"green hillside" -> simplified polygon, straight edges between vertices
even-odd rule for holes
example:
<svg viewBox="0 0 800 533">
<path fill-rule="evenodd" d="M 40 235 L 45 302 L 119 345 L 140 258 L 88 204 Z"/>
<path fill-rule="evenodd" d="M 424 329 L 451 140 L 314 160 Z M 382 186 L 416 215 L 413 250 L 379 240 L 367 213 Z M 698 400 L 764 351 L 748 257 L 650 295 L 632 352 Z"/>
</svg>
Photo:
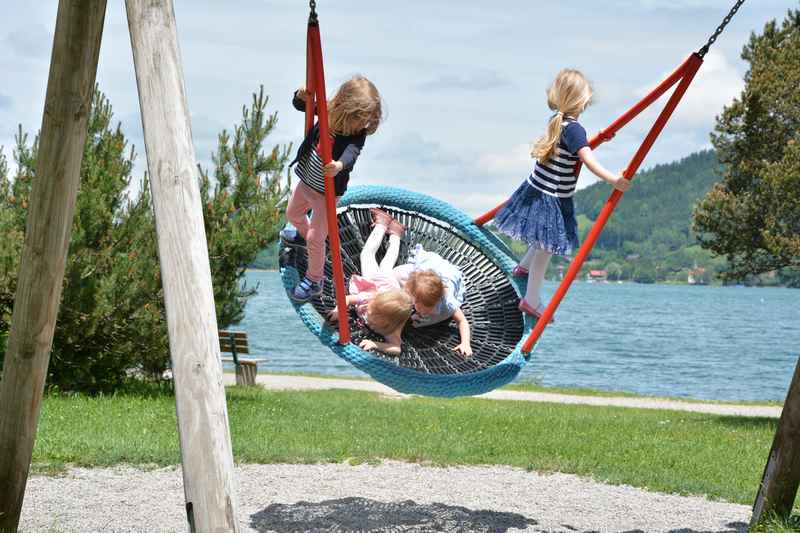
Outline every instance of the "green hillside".
<svg viewBox="0 0 800 533">
<path fill-rule="evenodd" d="M 714 183 L 720 179 L 719 166 L 714 152 L 709 150 L 696 153 L 673 163 L 656 166 L 637 175 L 631 188 L 620 202 L 598 241 L 598 247 L 608 250 L 623 250 L 626 242 L 643 245 L 662 256 L 669 251 L 694 244 L 696 240 L 690 230 L 693 209 L 696 202 L 706 194 Z M 612 189 L 604 183 L 600 182 L 576 192 L 575 199 L 577 214 L 582 214 L 591 220 L 596 219 Z M 640 251 L 637 246 L 629 247 L 633 251 Z"/>
<path fill-rule="evenodd" d="M 725 261 L 699 248 L 695 235 L 691 232 L 692 212 L 695 205 L 720 178 L 719 164 L 713 151 L 707 150 L 690 155 L 674 163 L 659 165 L 638 174 L 633 185 L 620 202 L 600 237 L 590 258 L 590 267 L 594 269 L 606 269 L 612 278 L 627 279 L 643 282 L 666 281 L 686 282 L 690 269 L 700 268 L 694 274 L 701 282 L 708 282 Z M 607 184 L 599 182 L 577 192 L 575 200 L 582 239 L 597 216 L 612 190 Z"/>
</svg>

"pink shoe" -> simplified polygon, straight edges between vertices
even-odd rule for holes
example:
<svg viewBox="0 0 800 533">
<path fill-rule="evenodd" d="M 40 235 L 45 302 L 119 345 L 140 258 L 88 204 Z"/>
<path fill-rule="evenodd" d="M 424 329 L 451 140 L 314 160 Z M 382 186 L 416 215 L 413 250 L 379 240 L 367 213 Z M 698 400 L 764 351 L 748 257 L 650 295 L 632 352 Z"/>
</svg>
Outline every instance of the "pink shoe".
<svg viewBox="0 0 800 533">
<path fill-rule="evenodd" d="M 544 306 L 540 303 L 535 309 L 529 305 L 527 301 L 523 297 L 520 301 L 518 308 L 521 312 L 535 317 L 537 320 L 541 318 L 545 310 Z M 554 319 L 552 316 L 549 322 L 550 324 L 554 323 Z"/>
<path fill-rule="evenodd" d="M 512 275 L 516 277 L 527 277 L 529 273 L 529 270 L 519 265 L 517 265 L 513 268 L 512 273 Z"/>
</svg>

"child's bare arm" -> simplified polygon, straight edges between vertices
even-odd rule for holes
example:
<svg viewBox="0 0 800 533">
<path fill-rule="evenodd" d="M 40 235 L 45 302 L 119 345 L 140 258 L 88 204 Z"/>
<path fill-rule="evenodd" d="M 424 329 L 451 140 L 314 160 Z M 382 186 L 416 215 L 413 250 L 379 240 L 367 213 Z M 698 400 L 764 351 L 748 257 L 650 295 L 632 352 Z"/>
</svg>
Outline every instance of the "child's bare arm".
<svg viewBox="0 0 800 533">
<path fill-rule="evenodd" d="M 331 311 L 328 312 L 327 317 L 328 322 L 338 322 L 338 307 L 334 307 Z M 346 295 L 345 300 L 347 306 L 356 304 L 359 300 L 359 295 Z"/>
<path fill-rule="evenodd" d="M 620 175 L 615 174 L 609 171 L 599 163 L 590 147 L 586 146 L 578 150 L 578 155 L 581 160 L 589 169 L 593 173 L 601 179 L 612 185 L 614 188 L 623 192 L 629 189 L 630 185 L 630 181 L 624 178 Z"/>
<path fill-rule="evenodd" d="M 400 331 L 384 336 L 386 342 L 380 342 L 368 340 L 362 340 L 359 346 L 365 350 L 377 350 L 390 355 L 400 355 L 402 348 L 402 341 Z"/>
<path fill-rule="evenodd" d="M 460 336 L 460 344 L 456 346 L 453 350 L 459 352 L 467 358 L 469 358 L 473 353 L 471 346 L 471 332 L 469 323 L 461 308 L 452 316 L 458 327 Z"/>
</svg>

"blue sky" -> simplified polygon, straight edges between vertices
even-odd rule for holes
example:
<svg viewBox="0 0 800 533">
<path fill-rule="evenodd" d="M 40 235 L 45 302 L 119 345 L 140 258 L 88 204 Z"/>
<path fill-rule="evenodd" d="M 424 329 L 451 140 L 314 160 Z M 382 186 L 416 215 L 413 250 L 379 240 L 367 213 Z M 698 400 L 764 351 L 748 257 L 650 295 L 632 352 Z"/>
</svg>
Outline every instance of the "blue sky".
<svg viewBox="0 0 800 533">
<path fill-rule="evenodd" d="M 480 213 L 506 198 L 530 171 L 529 144 L 542 132 L 549 114 L 544 91 L 560 67 L 580 68 L 595 86 L 596 103 L 580 118 L 590 135 L 603 128 L 705 42 L 731 5 L 733 0 L 624 0 L 555 2 L 406 0 L 400 3 L 357 0 L 318 0 L 329 94 L 345 79 L 360 72 L 374 81 L 385 99 L 389 117 L 376 135 L 369 138 L 351 183 L 393 184 L 441 197 L 471 214 Z M 299 143 L 303 117 L 290 106 L 291 91 L 304 79 L 306 2 L 298 0 L 225 1 L 177 1 L 176 13 L 196 150 L 201 163 L 208 164 L 219 132 L 237 122 L 252 93 L 262 84 L 280 118 L 271 143 Z M 714 47 L 678 111 L 643 166 L 672 161 L 709 146 L 709 135 L 719 110 L 741 92 L 746 65 L 738 57 L 751 32 L 760 32 L 767 20 L 782 19 L 788 9 L 800 7 L 795 0 L 749 0 Z M 18 123 L 32 133 L 40 126 L 57 4 L 56 0 L 6 0 L 0 25 L 0 143 L 9 157 Z M 144 172 L 145 161 L 134 73 L 123 1 L 111 1 L 108 7 L 98 75 L 99 86 L 110 97 L 117 117 L 139 153 L 136 173 Z M 653 119 L 651 111 L 597 151 L 601 162 L 615 171 L 624 168 Z M 580 185 L 592 184 L 594 177 L 584 170 Z"/>
</svg>

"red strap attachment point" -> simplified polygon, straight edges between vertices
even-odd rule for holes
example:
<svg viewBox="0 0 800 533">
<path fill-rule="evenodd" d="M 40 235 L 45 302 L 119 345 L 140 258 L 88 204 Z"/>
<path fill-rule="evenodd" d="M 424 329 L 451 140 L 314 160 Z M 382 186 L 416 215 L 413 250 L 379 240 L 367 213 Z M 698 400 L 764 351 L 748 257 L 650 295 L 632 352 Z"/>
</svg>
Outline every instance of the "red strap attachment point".
<svg viewBox="0 0 800 533">
<path fill-rule="evenodd" d="M 332 162 L 332 150 L 328 115 L 321 41 L 318 22 L 314 21 L 308 24 L 307 39 L 307 60 L 306 79 L 307 93 L 305 125 L 307 134 L 313 125 L 313 118 L 315 107 L 319 118 L 320 140 L 320 155 L 324 166 Z M 339 344 L 346 344 L 350 342 L 350 333 L 346 301 L 340 242 L 336 209 L 336 199 L 334 177 L 325 177 L 325 195 L 327 215 L 328 233 L 333 271 L 333 280 L 339 320 Z"/>
</svg>

